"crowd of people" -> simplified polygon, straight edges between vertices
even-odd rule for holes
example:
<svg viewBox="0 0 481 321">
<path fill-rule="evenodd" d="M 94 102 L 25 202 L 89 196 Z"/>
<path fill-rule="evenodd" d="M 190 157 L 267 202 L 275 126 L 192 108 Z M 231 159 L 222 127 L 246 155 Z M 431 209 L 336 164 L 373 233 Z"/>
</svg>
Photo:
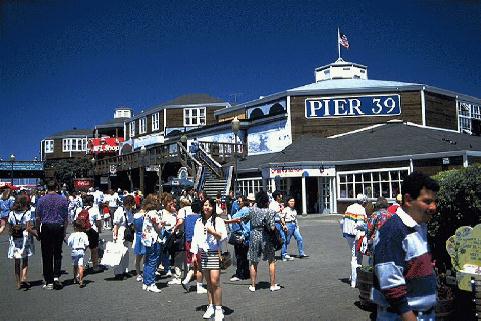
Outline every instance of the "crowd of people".
<svg viewBox="0 0 481 321">
<path fill-rule="evenodd" d="M 163 274 L 172 278 L 167 285 L 180 285 L 188 292 L 190 282 L 196 281 L 196 293 L 207 294 L 208 306 L 202 318 L 223 320 L 221 279 L 220 272 L 225 259 L 222 254 L 228 242 L 233 245 L 236 258 L 235 274 L 229 280 L 233 282 L 250 279 L 249 291 L 256 291 L 258 263 L 262 260 L 267 261 L 270 278 L 270 292 L 282 289 L 276 282 L 276 269 L 275 248 L 270 235 L 277 229 L 282 237 L 281 259 L 286 262 L 294 259 L 287 254 L 287 247 L 293 235 L 296 240 L 300 258 L 306 258 L 295 207 L 295 199 L 276 191 L 271 195 L 264 191 L 254 194 L 234 196 L 232 192 L 226 197 L 207 198 L 204 192 L 184 191 L 176 196 L 166 193 L 143 195 L 139 192 L 116 191 L 110 190 L 103 192 L 91 189 L 87 192 L 68 192 L 53 180 L 46 183 L 46 191 L 37 193 L 20 192 L 15 195 L 8 186 L 2 188 L 0 200 L 1 219 L 0 232 L 10 231 L 8 258 L 15 260 L 16 288 L 30 288 L 28 280 L 28 260 L 35 252 L 35 240 L 40 242 L 45 290 L 61 289 L 62 246 L 64 242 L 70 247 L 73 269 L 73 283 L 85 288 L 84 276 L 87 265 L 86 255 L 88 251 L 92 266 L 89 272 L 100 272 L 105 268 L 101 263 L 102 249 L 100 234 L 103 230 L 111 230 L 114 244 L 122 244 L 125 250 L 112 270 L 116 279 L 122 280 L 127 276 L 135 275 L 143 290 L 154 293 L 162 292 L 156 285 L 156 276 Z M 135 270 L 129 271 L 130 258 L 129 251 L 132 247 L 135 260 Z M 73 230 L 66 228 L 72 224 Z"/>
</svg>

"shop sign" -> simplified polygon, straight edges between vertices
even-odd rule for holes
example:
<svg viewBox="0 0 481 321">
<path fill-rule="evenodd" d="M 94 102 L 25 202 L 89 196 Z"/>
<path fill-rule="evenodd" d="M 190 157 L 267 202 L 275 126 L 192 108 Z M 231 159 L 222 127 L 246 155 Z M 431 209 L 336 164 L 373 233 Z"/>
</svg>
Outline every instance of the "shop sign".
<svg viewBox="0 0 481 321">
<path fill-rule="evenodd" d="M 280 178 L 295 177 L 303 177 L 301 176 L 309 177 L 307 176 L 320 177 L 335 176 L 335 168 L 333 167 L 311 168 L 293 167 L 279 167 L 275 168 L 270 168 L 269 173 L 269 178 L 276 178 L 278 175 Z"/>
<path fill-rule="evenodd" d="M 158 172 L 160 169 L 160 165 L 152 165 L 147 167 L 146 166 L 146 171 L 151 172 Z"/>
<path fill-rule="evenodd" d="M 380 116 L 387 116 L 400 115 L 401 111 L 399 95 L 376 95 L 374 96 L 342 96 L 315 98 L 310 98 L 305 100 L 305 117 L 309 119 L 314 118 L 330 118 L 353 117 Z"/>
<path fill-rule="evenodd" d="M 93 187 L 94 183 L 93 179 L 85 178 L 79 178 L 77 179 L 73 179 L 73 183 L 75 191 L 76 190 L 87 190 L 91 187 Z"/>
<path fill-rule="evenodd" d="M 93 138 L 88 140 L 88 149 L 89 153 L 94 154 L 102 154 L 117 153 L 119 150 L 119 144 L 125 141 L 123 137 L 113 138 L 107 137 L 103 137 L 101 138 Z"/>
</svg>

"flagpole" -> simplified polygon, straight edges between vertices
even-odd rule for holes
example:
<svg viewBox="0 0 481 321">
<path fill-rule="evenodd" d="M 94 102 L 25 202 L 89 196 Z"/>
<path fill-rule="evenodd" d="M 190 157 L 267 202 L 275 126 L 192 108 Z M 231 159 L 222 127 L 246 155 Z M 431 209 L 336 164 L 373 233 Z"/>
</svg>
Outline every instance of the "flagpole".
<svg viewBox="0 0 481 321">
<path fill-rule="evenodd" d="M 338 44 L 338 59 L 342 58 L 341 57 L 340 52 L 340 35 L 339 26 L 337 32 L 338 30 L 337 46 Z"/>
</svg>

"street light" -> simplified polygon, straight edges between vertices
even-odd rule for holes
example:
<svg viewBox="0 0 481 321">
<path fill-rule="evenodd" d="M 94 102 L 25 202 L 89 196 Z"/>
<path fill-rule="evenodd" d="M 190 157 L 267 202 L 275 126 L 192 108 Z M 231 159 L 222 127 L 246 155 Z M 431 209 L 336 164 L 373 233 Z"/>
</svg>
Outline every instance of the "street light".
<svg viewBox="0 0 481 321">
<path fill-rule="evenodd" d="M 11 167 L 11 184 L 13 187 L 14 183 L 13 185 L 14 177 L 14 163 L 16 158 L 14 154 L 12 154 L 10 155 Z"/>
<path fill-rule="evenodd" d="M 140 149 L 140 157 L 141 155 L 139 170 L 140 189 L 143 194 L 144 192 L 144 162 L 145 164 L 144 158 L 147 152 L 147 150 L 145 146 L 142 146 Z"/>
<path fill-rule="evenodd" d="M 237 187 L 238 173 L 237 166 L 238 168 L 237 159 L 237 138 L 240 128 L 240 122 L 237 117 L 234 117 L 234 118 L 231 123 L 233 132 L 235 137 L 234 151 L 235 169 L 234 167 L 235 172 L 234 189 L 234 193 L 237 197 Z"/>
</svg>

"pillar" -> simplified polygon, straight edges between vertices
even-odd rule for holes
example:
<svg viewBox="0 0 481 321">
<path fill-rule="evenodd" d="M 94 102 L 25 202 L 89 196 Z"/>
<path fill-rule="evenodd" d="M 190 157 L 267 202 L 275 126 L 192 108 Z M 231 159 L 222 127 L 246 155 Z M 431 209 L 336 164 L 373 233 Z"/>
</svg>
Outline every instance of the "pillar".
<svg viewBox="0 0 481 321">
<path fill-rule="evenodd" d="M 302 175 L 302 184 L 301 182 L 302 190 L 302 215 L 307 215 L 307 201 L 306 184 L 306 179 L 305 175 Z"/>
<path fill-rule="evenodd" d="M 139 171 L 140 181 L 139 179 L 140 190 L 144 195 L 144 167 L 142 166 L 140 166 Z"/>
</svg>

